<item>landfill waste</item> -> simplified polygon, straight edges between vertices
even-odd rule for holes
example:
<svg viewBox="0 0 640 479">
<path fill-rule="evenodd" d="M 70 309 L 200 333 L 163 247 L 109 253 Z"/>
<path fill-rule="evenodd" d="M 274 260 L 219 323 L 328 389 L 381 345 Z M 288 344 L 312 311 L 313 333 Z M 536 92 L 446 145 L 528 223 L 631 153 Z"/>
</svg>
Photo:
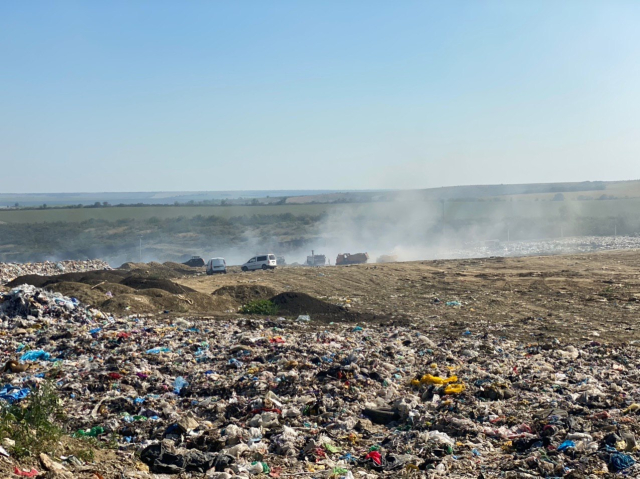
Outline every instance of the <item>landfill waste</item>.
<svg viewBox="0 0 640 479">
<path fill-rule="evenodd" d="M 166 311 L 177 313 L 204 313 L 214 310 L 228 310 L 235 311 L 240 305 L 229 295 L 214 295 L 198 292 L 173 280 L 199 274 L 196 269 L 184 265 L 168 262 L 163 264 L 162 263 L 136 264 L 128 263 L 116 269 L 101 269 L 82 272 L 63 272 L 50 276 L 28 274 L 19 276 L 0 287 L 0 291 L 23 289 L 25 285 L 37 288 L 43 288 L 48 292 L 54 292 L 70 298 L 76 303 L 81 303 L 112 314 L 155 314 Z"/>
<path fill-rule="evenodd" d="M 5 384 L 0 390 L 0 399 L 1 399 L 11 404 L 17 401 L 19 401 L 25 398 L 30 394 L 31 390 L 28 388 L 22 388 L 9 384 Z"/>
<path fill-rule="evenodd" d="M 20 361 L 37 361 L 41 360 L 46 361 L 51 361 L 51 354 L 42 350 L 33 350 L 25 353 L 20 357 Z"/>
<path fill-rule="evenodd" d="M 640 237 L 636 236 L 584 236 L 560 238 L 545 240 L 498 241 L 487 244 L 469 243 L 460 248 L 446 248 L 439 252 L 440 257 L 453 258 L 477 258 L 495 256 L 512 257 L 553 254 L 570 254 L 612 250 L 635 249 L 640 248 Z"/>
<path fill-rule="evenodd" d="M 633 344 L 612 345 L 592 340 L 567 343 L 560 339 L 528 343 L 496 335 L 478 323 L 464 334 L 435 337 L 420 323 L 317 322 L 312 314 L 299 314 L 297 305 L 289 317 L 224 318 L 213 321 L 198 317 L 177 318 L 164 315 L 110 315 L 58 294 L 30 286 L 6 292 L 0 302 L 0 364 L 30 365 L 25 370 L 6 368 L 0 401 L 19 404 L 44 378 L 52 378 L 66 413 L 65 432 L 73 440 L 112 444 L 119 456 L 122 477 L 152 478 L 156 474 L 222 478 L 279 477 L 466 477 L 603 477 L 614 472 L 640 478 L 637 438 L 640 431 L 640 354 Z M 85 470 L 81 461 L 40 456 L 44 469 L 57 477 L 76 477 Z M 18 463 L 10 466 L 16 475 L 32 474 Z M 10 441 L 2 444 L 11 455 Z M 290 302 L 300 297 L 282 297 Z"/>
<path fill-rule="evenodd" d="M 20 276 L 27 275 L 35 275 L 48 276 L 62 273 L 81 272 L 110 269 L 112 268 L 105 261 L 99 260 L 86 260 L 82 261 L 70 260 L 68 261 L 50 262 L 50 261 L 31 263 L 0 263 L 0 285 L 7 283 Z"/>
<path fill-rule="evenodd" d="M 29 471 L 23 470 L 19 468 L 16 466 L 14 469 L 13 474 L 24 477 L 37 477 L 40 473 L 34 468 L 30 469 Z"/>
</svg>

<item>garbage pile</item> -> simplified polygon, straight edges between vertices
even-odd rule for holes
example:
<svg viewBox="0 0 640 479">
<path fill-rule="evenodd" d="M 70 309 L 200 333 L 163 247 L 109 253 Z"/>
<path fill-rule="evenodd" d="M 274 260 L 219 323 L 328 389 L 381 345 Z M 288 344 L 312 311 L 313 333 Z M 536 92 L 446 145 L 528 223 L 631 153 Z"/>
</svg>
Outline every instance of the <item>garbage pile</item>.
<svg viewBox="0 0 640 479">
<path fill-rule="evenodd" d="M 80 302 L 98 309 L 116 314 L 138 314 L 163 312 L 196 313 L 206 313 L 210 311 L 235 311 L 239 307 L 232 298 L 224 295 L 210 295 L 197 292 L 191 288 L 178 284 L 170 279 L 181 277 L 183 268 L 193 269 L 185 265 L 151 263 L 147 265 L 125 264 L 122 268 L 70 273 L 64 273 L 51 276 L 23 275 L 6 284 L 4 288 L 19 288 L 26 284 L 76 299 Z"/>
<path fill-rule="evenodd" d="M 12 332 L 18 327 L 18 332 L 21 333 L 20 325 L 36 328 L 52 325 L 57 325 L 61 322 L 72 323 L 89 323 L 97 319 L 106 319 L 105 315 L 98 310 L 81 305 L 76 298 L 69 298 L 58 293 L 37 288 L 30 285 L 25 285 L 0 294 L 0 319 L 2 319 L 2 328 Z"/>
<path fill-rule="evenodd" d="M 35 274 L 36 275 L 48 276 L 62 273 L 83 272 L 97 270 L 111 269 L 109 265 L 105 261 L 99 260 L 86 260 L 84 261 L 69 261 L 30 263 L 0 263 L 0 285 L 7 283 L 20 276 Z"/>
<path fill-rule="evenodd" d="M 639 477 L 640 356 L 635 345 L 609 345 L 594 341 L 568 345 L 559 340 L 527 344 L 506 340 L 484 331 L 467 330 L 458 337 L 437 337 L 424 322 L 405 326 L 314 323 L 314 317 L 241 318 L 215 322 L 158 315 L 116 317 L 89 310 L 72 300 L 32 287 L 2 295 L 0 341 L 5 386 L 0 397 L 17 402 L 45 378 L 53 378 L 68 415 L 67 434 L 117 446 L 122 459 L 122 477 L 151 477 L 155 474 L 180 474 L 184 477 L 242 478 L 302 476 L 312 478 L 441 477 L 475 478 L 601 477 L 616 473 Z"/>
<path fill-rule="evenodd" d="M 460 249 L 445 250 L 438 254 L 438 258 L 476 258 L 494 256 L 514 257 L 525 256 L 586 253 L 600 251 L 608 251 L 640 248 L 640 237 L 636 236 L 582 236 L 580 237 L 573 237 L 544 240 L 516 241 L 497 241 L 482 245 L 470 244 Z"/>
</svg>

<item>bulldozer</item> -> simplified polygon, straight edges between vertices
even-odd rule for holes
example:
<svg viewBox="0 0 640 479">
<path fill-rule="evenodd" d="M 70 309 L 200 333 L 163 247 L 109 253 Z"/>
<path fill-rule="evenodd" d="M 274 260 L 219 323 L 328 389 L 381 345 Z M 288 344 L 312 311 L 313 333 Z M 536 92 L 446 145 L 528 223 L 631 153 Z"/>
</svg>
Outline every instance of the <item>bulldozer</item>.
<svg viewBox="0 0 640 479">
<path fill-rule="evenodd" d="M 339 254 L 336 259 L 336 265 L 364 264 L 368 261 L 369 257 L 368 253 L 359 253 L 353 254 L 347 253 L 343 254 Z"/>
</svg>

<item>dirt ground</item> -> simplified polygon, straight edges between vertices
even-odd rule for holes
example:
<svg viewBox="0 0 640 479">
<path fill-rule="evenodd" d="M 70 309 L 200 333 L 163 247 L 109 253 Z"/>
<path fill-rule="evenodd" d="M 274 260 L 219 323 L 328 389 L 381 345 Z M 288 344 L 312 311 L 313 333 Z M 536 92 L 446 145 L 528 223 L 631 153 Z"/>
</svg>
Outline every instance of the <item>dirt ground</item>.
<svg viewBox="0 0 640 479">
<path fill-rule="evenodd" d="M 294 291 L 307 293 L 335 304 L 346 305 L 355 313 L 374 314 L 385 321 L 416 324 L 443 338 L 481 330 L 530 343 L 547 342 L 556 338 L 561 340 L 629 342 L 640 339 L 637 323 L 640 295 L 640 250 L 621 251 L 559 256 L 449 260 L 313 268 L 301 267 L 283 267 L 273 271 L 235 272 L 225 275 L 189 277 L 173 280 L 207 295 L 224 286 L 245 285 L 266 286 L 278 292 Z"/>
</svg>

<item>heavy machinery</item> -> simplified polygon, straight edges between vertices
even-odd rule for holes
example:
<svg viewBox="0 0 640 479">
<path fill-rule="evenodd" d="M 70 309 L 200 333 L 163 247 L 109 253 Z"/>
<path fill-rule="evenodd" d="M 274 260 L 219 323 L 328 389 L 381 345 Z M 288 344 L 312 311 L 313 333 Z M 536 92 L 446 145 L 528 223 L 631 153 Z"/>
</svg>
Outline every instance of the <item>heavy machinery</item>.
<svg viewBox="0 0 640 479">
<path fill-rule="evenodd" d="M 325 266 L 327 262 L 326 260 L 326 256 L 325 255 L 315 254 L 310 255 L 312 256 L 307 256 L 306 265 L 311 266 Z"/>
<path fill-rule="evenodd" d="M 347 253 L 343 254 L 339 254 L 336 259 L 336 265 L 340 265 L 361 264 L 368 262 L 369 257 L 368 253 L 359 253 L 353 254 Z"/>
</svg>

